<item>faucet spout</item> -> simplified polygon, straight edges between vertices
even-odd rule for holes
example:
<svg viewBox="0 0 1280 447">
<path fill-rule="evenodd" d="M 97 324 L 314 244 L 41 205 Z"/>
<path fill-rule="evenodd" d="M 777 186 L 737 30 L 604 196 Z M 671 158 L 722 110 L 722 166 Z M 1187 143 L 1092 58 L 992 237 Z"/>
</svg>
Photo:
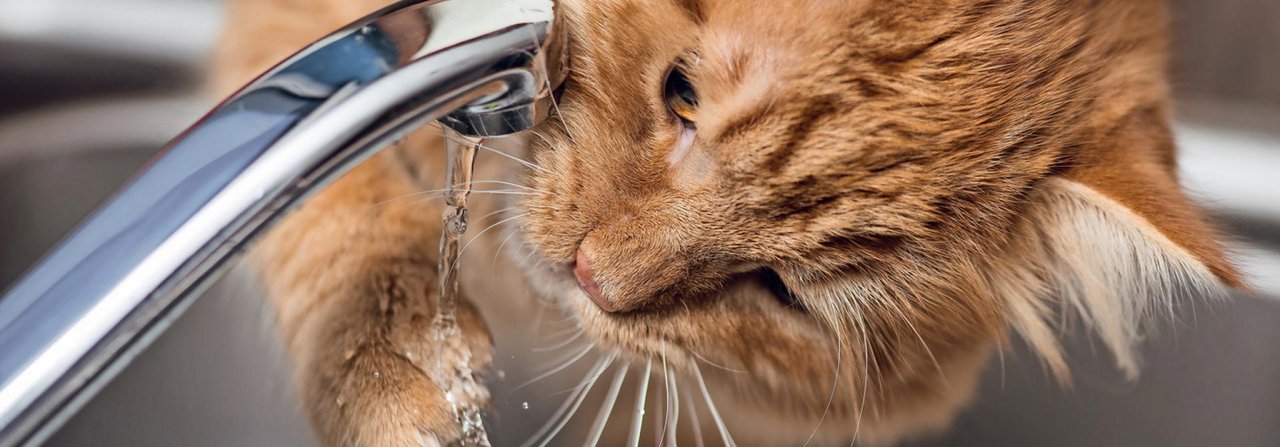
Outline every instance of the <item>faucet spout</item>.
<svg viewBox="0 0 1280 447">
<path fill-rule="evenodd" d="M 294 206 L 356 164 L 429 121 L 438 120 L 461 133 L 479 137 L 501 136 L 525 130 L 543 121 L 566 71 L 566 45 L 554 0 L 405 0 L 333 33 L 292 56 L 228 99 L 172 142 L 124 187 L 0 298 L 0 446 L 40 444 L 164 328 L 254 239 Z"/>
</svg>

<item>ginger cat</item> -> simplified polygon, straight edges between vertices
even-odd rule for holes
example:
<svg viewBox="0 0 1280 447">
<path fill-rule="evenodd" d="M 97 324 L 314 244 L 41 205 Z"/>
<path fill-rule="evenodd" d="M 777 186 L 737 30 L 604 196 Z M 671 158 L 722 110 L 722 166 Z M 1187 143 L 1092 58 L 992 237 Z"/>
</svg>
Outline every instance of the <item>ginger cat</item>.
<svg viewBox="0 0 1280 447">
<path fill-rule="evenodd" d="M 477 178 L 512 172 L 527 185 L 507 198 L 511 223 L 482 240 L 491 254 L 510 233 L 519 270 L 466 271 L 462 291 L 473 299 L 535 301 L 500 284 L 528 284 L 581 327 L 598 349 L 617 353 L 618 363 L 656 359 L 714 392 L 720 412 L 702 424 L 744 445 L 889 443 L 945 428 L 975 393 L 976 380 L 990 353 L 1005 347 L 1011 333 L 1023 338 L 1056 376 L 1068 381 L 1067 361 L 1056 339 L 1063 311 L 1077 315 L 1108 346 L 1122 371 L 1135 375 L 1143 321 L 1185 288 L 1208 292 L 1242 285 L 1208 222 L 1177 186 L 1165 72 L 1167 12 L 1158 0 L 925 0 L 767 1 L 745 0 L 563 0 L 573 64 L 554 119 L 540 127 L 523 153 L 532 168 L 491 157 Z M 440 186 L 440 134 L 427 128 L 349 173 L 280 224 L 253 254 L 293 355 L 308 412 L 328 445 L 445 445 L 459 436 L 438 388 L 417 366 L 433 355 L 427 334 L 435 285 L 440 204 L 422 200 L 385 208 L 376 204 Z M 385 4 L 387 0 L 234 0 L 215 75 L 223 94 L 319 36 Z M 462 320 L 479 369 L 490 362 L 490 337 L 478 313 L 469 307 Z"/>
</svg>

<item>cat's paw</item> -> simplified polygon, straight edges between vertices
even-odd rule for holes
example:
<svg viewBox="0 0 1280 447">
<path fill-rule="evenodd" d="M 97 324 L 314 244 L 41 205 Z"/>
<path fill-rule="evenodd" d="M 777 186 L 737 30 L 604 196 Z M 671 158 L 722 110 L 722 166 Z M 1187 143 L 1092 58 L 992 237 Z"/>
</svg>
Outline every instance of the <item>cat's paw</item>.
<svg viewBox="0 0 1280 447">
<path fill-rule="evenodd" d="M 313 402 L 312 413 L 323 420 L 317 421 L 327 444 L 342 446 L 436 446 L 445 445 L 459 436 L 452 412 L 440 387 L 416 364 L 402 353 L 392 351 L 387 347 L 369 347 L 350 354 L 345 368 L 329 380 L 333 389 L 322 391 L 318 399 L 328 398 L 332 402 Z"/>
<path fill-rule="evenodd" d="M 435 299 L 417 293 L 411 300 L 398 295 L 382 300 L 378 318 L 370 320 L 368 316 L 354 320 L 363 322 L 330 333 L 332 342 L 318 348 L 305 371 L 301 371 L 306 404 L 323 443 L 332 446 L 426 446 L 449 445 L 461 436 L 452 408 L 441 387 L 427 371 L 434 369 L 442 349 L 432 339 L 430 311 L 418 305 Z M 482 371 L 491 361 L 491 340 L 477 312 L 465 304 L 459 308 L 459 324 L 473 357 L 470 365 L 474 371 Z M 488 403 L 488 391 L 481 386 L 477 398 L 480 407 Z M 341 323 L 354 315 L 336 316 L 337 327 L 346 326 Z"/>
</svg>

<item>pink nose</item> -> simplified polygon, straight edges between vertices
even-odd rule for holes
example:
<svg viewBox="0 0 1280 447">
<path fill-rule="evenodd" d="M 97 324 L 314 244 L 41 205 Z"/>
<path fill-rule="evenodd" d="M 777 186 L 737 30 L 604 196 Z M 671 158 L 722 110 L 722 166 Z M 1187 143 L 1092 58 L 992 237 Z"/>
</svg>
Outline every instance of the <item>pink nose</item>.
<svg viewBox="0 0 1280 447">
<path fill-rule="evenodd" d="M 603 297 L 595 280 L 592 272 L 588 258 L 584 250 L 580 247 L 576 254 L 576 259 L 574 267 L 574 274 L 581 288 L 598 307 L 607 312 L 615 312 L 619 309 L 612 305 Z"/>
</svg>

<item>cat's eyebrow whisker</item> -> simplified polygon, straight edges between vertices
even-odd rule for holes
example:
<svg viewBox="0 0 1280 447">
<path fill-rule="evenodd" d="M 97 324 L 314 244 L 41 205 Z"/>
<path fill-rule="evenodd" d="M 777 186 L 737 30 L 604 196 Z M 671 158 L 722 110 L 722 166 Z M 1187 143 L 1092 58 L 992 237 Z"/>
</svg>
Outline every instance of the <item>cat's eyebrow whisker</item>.
<svg viewBox="0 0 1280 447">
<path fill-rule="evenodd" d="M 641 374 L 634 407 L 631 427 L 628 438 L 628 447 L 638 447 L 641 435 L 643 424 L 645 407 L 652 368 L 653 360 L 651 358 L 647 360 L 643 374 Z"/>
<path fill-rule="evenodd" d="M 610 416 L 616 404 L 622 386 L 629 369 L 629 364 L 624 364 L 615 374 L 606 397 L 592 427 L 590 436 L 584 445 L 591 446 L 597 446 L 608 421 Z"/>
<path fill-rule="evenodd" d="M 737 446 L 729 433 L 727 427 L 718 411 L 707 387 L 700 369 L 695 362 L 693 366 L 694 375 L 697 380 L 698 385 L 707 405 L 707 407 L 715 422 L 718 430 L 725 445 L 732 446 Z"/>
<path fill-rule="evenodd" d="M 596 347 L 596 343 L 591 343 L 560 365 L 514 388 L 513 391 L 517 391 L 523 388 L 553 375 L 563 370 L 569 366 L 575 363 Z"/>
<path fill-rule="evenodd" d="M 584 399 L 595 382 L 612 361 L 612 356 L 600 359 L 569 396 L 553 414 L 546 424 L 541 428 L 525 442 L 520 447 L 530 447 L 536 443 L 541 447 L 546 445 L 559 431 L 563 425 L 556 425 L 562 418 L 566 421 L 571 418 Z M 549 434 L 550 436 L 540 444 L 538 440 Z"/>
</svg>

